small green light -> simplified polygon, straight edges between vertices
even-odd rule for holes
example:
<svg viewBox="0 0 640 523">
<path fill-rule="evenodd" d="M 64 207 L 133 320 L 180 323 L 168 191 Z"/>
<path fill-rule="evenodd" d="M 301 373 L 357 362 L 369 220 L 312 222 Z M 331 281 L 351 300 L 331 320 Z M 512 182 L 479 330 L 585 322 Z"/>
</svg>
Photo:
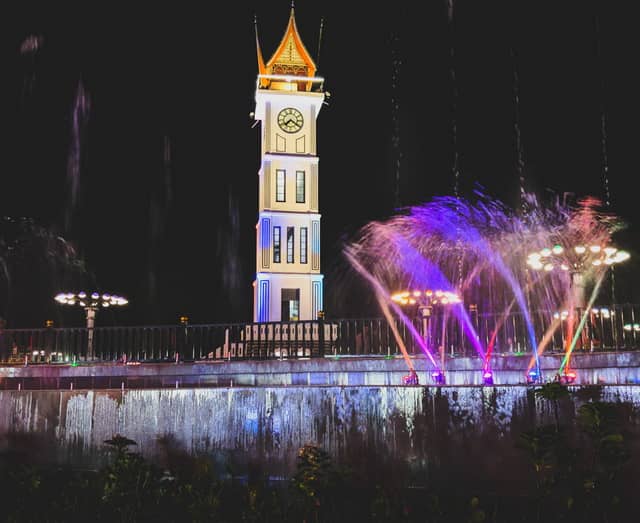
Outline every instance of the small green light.
<svg viewBox="0 0 640 523">
<path fill-rule="evenodd" d="M 76 361 L 72 362 L 71 365 L 72 367 L 76 367 L 78 366 L 78 362 Z"/>
</svg>

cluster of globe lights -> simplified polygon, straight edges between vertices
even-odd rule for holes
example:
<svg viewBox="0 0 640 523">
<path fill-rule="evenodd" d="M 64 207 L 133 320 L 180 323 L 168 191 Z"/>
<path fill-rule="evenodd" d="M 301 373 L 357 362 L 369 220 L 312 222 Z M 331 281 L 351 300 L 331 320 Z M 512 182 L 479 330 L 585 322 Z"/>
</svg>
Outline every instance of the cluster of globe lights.
<svg viewBox="0 0 640 523">
<path fill-rule="evenodd" d="M 550 248 L 545 247 L 528 255 L 527 264 L 535 270 L 543 270 L 548 272 L 557 269 L 568 271 L 585 270 L 590 264 L 592 267 L 607 266 L 622 262 L 629 259 L 630 255 L 627 251 L 619 250 L 612 246 L 607 246 L 603 247 L 597 244 L 589 245 L 577 245 L 571 248 L 566 248 L 559 244 L 557 244 Z"/>
<path fill-rule="evenodd" d="M 588 312 L 595 316 L 599 317 L 603 319 L 607 319 L 611 318 L 611 316 L 615 315 L 615 312 L 603 307 L 604 308 L 591 308 Z M 569 317 L 569 311 L 565 310 L 561 310 L 563 311 L 558 311 L 553 314 L 554 319 L 558 319 L 565 320 Z"/>
<path fill-rule="evenodd" d="M 401 305 L 415 305 L 430 306 L 439 304 L 444 305 L 459 303 L 463 300 L 454 292 L 448 291 L 426 289 L 428 290 L 421 290 L 405 291 L 394 293 L 390 298 Z"/>
<path fill-rule="evenodd" d="M 128 302 L 127 298 L 111 294 L 102 294 L 95 292 L 89 294 L 89 293 L 82 291 L 77 293 L 60 293 L 55 296 L 55 300 L 60 303 L 66 305 L 76 305 L 88 308 L 94 308 L 126 305 Z"/>
</svg>

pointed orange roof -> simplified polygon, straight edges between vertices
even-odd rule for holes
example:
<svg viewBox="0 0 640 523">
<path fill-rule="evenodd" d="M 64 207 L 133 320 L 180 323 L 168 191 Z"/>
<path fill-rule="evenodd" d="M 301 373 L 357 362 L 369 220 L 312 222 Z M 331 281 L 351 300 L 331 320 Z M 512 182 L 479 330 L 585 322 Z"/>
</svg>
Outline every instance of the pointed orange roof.
<svg viewBox="0 0 640 523">
<path fill-rule="evenodd" d="M 288 74 L 310 76 L 314 76 L 316 70 L 316 66 L 314 62 L 303 43 L 300 37 L 295 20 L 294 8 L 292 6 L 289 21 L 284 35 L 278 47 L 273 55 L 266 65 L 269 74 Z"/>
<path fill-rule="evenodd" d="M 263 61 L 258 43 L 258 62 L 260 74 L 286 75 L 310 77 L 314 76 L 317 68 L 315 63 L 303 43 L 300 37 L 295 20 L 295 15 L 293 6 L 292 5 L 288 24 L 285 33 L 279 45 L 271 58 L 265 65 Z M 306 84 L 306 90 L 310 89 L 311 83 Z M 266 86 L 262 81 L 261 86 Z"/>
</svg>

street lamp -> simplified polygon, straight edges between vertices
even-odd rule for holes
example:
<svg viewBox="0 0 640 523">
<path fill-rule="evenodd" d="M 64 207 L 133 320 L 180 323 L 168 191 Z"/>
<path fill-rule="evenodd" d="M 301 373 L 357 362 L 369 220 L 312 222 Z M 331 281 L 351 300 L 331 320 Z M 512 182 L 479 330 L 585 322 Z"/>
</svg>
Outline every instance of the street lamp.
<svg viewBox="0 0 640 523">
<path fill-rule="evenodd" d="M 390 298 L 401 305 L 416 305 L 422 319 L 422 327 L 424 340 L 429 342 L 428 337 L 430 329 L 430 321 L 434 307 L 439 305 L 444 306 L 460 303 L 461 299 L 455 292 L 449 291 L 426 289 L 428 290 L 421 290 L 405 291 L 394 293 Z"/>
<path fill-rule="evenodd" d="M 605 246 L 598 244 L 587 245 L 583 244 L 569 245 L 562 245 L 558 243 L 551 247 L 545 247 L 528 255 L 527 264 L 534 270 L 547 272 L 560 271 L 567 272 L 570 276 L 570 298 L 573 302 L 573 308 L 580 310 L 585 310 L 585 274 L 601 270 L 618 263 L 625 261 L 631 257 L 629 253 L 609 245 Z"/>
<path fill-rule="evenodd" d="M 395 293 L 391 296 L 392 300 L 402 305 L 408 305 L 431 306 L 439 304 L 445 305 L 462 302 L 460 298 L 455 292 L 449 291 L 427 289 L 428 290 L 424 290 L 403 291 Z"/>
<path fill-rule="evenodd" d="M 605 246 L 598 244 L 587 245 L 579 244 L 572 246 L 558 244 L 549 247 L 545 247 L 528 255 L 527 264 L 533 269 L 539 271 L 550 272 L 559 270 L 567 272 L 572 276 L 570 281 L 576 306 L 580 308 L 584 308 L 584 274 L 590 271 L 608 267 L 624 261 L 630 258 L 630 253 L 609 245 Z"/>
<path fill-rule="evenodd" d="M 527 265 L 534 270 L 548 272 L 561 271 L 569 274 L 569 297 L 571 305 L 568 315 L 563 317 L 569 319 L 567 326 L 573 331 L 576 317 L 580 317 L 582 313 L 587 307 L 585 300 L 586 275 L 600 274 L 609 267 L 629 259 L 631 255 L 626 251 L 620 250 L 613 246 L 597 243 L 587 244 L 579 242 L 574 244 L 564 244 L 558 243 L 550 247 L 546 246 L 539 250 L 529 254 L 527 258 Z M 573 339 L 574 333 L 568 331 L 566 354 L 560 370 L 561 378 L 566 378 L 572 383 L 575 379 L 575 373 L 569 371 L 568 365 L 573 346 L 577 339 Z M 586 317 L 584 317 L 577 328 L 581 330 Z M 580 336 L 585 335 L 581 331 Z"/>
<path fill-rule="evenodd" d="M 86 322 L 88 339 L 87 346 L 87 353 L 86 358 L 89 360 L 94 358 L 93 347 L 93 332 L 96 313 L 98 309 L 124 305 L 128 304 L 128 300 L 120 296 L 109 294 L 101 294 L 97 292 L 88 293 L 84 291 L 76 293 L 60 293 L 54 297 L 58 303 L 65 305 L 78 306 L 84 308 L 86 315 Z"/>
<path fill-rule="evenodd" d="M 424 290 L 417 289 L 415 290 L 397 292 L 391 295 L 391 299 L 402 306 L 416 306 L 422 320 L 423 339 L 430 345 L 431 322 L 432 314 L 434 307 L 442 307 L 461 303 L 461 299 L 455 292 L 449 291 L 428 289 Z M 441 361 L 441 368 L 432 373 L 432 377 L 437 384 L 445 384 L 444 365 L 445 328 L 443 319 Z"/>
</svg>

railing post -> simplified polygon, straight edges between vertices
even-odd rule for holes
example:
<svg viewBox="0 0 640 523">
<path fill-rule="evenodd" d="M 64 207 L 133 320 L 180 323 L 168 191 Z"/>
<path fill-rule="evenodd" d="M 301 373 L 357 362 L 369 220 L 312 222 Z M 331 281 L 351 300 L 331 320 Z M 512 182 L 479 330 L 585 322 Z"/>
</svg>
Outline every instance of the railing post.
<svg viewBox="0 0 640 523">
<path fill-rule="evenodd" d="M 187 353 L 189 342 L 189 316 L 183 315 L 178 318 L 182 326 L 179 343 L 177 347 L 175 352 L 174 357 L 176 364 L 180 359 L 184 359 Z"/>
<path fill-rule="evenodd" d="M 318 323 L 318 341 L 319 339 L 318 356 L 323 358 L 325 354 L 324 339 L 325 335 L 324 328 L 324 322 L 325 316 L 324 311 L 318 311 L 317 315 Z"/>
</svg>

